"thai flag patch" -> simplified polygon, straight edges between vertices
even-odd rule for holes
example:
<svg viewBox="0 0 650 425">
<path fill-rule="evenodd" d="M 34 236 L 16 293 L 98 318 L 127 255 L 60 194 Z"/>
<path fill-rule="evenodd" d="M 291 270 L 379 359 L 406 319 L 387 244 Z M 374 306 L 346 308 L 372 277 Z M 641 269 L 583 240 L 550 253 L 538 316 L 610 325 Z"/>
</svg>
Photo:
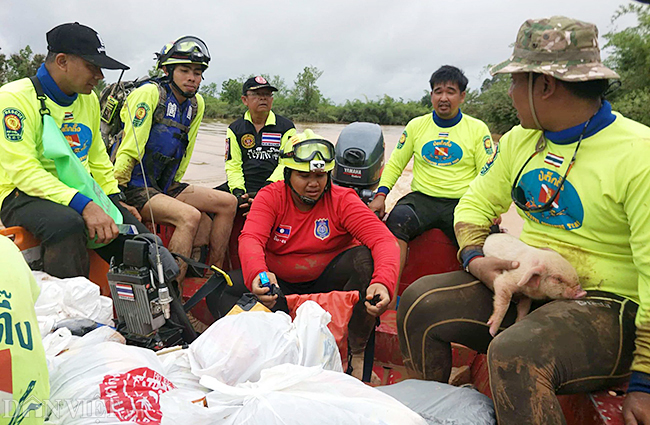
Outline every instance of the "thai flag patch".
<svg viewBox="0 0 650 425">
<path fill-rule="evenodd" d="M 435 147 L 435 151 L 434 155 L 439 156 L 448 156 L 448 148 L 446 147 Z"/>
<path fill-rule="evenodd" d="M 556 167 L 560 167 L 564 161 L 564 157 L 560 156 L 554 154 L 549 152 L 545 158 L 545 163 L 547 163 Z"/>
<path fill-rule="evenodd" d="M 449 138 L 449 132 L 440 132 L 439 135 L 440 138 Z"/>
<path fill-rule="evenodd" d="M 282 135 L 281 133 L 262 133 L 262 137 L 261 142 L 262 146 L 280 147 Z"/>
<path fill-rule="evenodd" d="M 275 229 L 275 233 L 278 237 L 285 238 L 285 239 L 289 237 L 291 232 L 291 226 L 285 225 L 280 225 Z"/>
<path fill-rule="evenodd" d="M 134 295 L 133 288 L 131 285 L 125 284 L 117 284 L 115 285 L 117 294 L 119 299 L 134 301 Z"/>
</svg>

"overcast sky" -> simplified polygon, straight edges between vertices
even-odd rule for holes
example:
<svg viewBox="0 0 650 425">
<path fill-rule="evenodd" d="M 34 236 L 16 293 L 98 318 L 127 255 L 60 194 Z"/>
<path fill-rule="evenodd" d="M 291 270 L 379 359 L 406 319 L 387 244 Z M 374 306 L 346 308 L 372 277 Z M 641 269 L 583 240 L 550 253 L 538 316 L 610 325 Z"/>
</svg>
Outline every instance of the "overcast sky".
<svg viewBox="0 0 650 425">
<path fill-rule="evenodd" d="M 385 94 L 396 98 L 419 99 L 427 88 L 430 74 L 441 65 L 450 64 L 463 68 L 470 81 L 470 88 L 477 88 L 485 77 L 484 66 L 504 60 L 510 55 L 518 28 L 525 19 L 551 16 L 560 14 L 595 23 L 602 34 L 614 29 L 611 18 L 617 8 L 631 0 L 374 0 L 272 0 L 161 0 L 133 2 L 120 0 L 0 0 L 0 46 L 5 54 L 15 52 L 29 44 L 35 52 L 46 53 L 45 32 L 60 23 L 77 21 L 92 27 L 100 33 L 109 55 L 131 67 L 125 78 L 133 79 L 146 73 L 153 63 L 153 54 L 166 43 L 182 35 L 196 35 L 208 44 L 212 59 L 204 81 L 220 84 L 226 79 L 254 73 L 278 74 L 291 87 L 296 76 L 305 66 L 313 65 L 324 72 L 318 83 L 323 95 L 338 103 L 348 99 L 374 99 Z M 106 71 L 106 81 L 111 82 L 117 79 L 119 71 Z M 616 23 L 618 28 L 635 21 L 629 19 Z"/>
</svg>

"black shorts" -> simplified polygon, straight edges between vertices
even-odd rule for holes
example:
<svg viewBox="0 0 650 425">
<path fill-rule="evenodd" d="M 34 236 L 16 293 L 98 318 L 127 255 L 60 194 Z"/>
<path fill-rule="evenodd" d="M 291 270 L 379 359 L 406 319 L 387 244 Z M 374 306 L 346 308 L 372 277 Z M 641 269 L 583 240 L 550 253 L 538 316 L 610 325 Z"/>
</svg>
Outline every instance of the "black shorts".
<svg viewBox="0 0 650 425">
<path fill-rule="evenodd" d="M 411 192 L 400 199 L 391 212 L 386 222 L 389 229 L 398 239 L 408 242 L 425 232 L 431 229 L 436 228 L 444 232 L 451 241 L 458 245 L 453 229 L 454 221 L 454 210 L 460 199 L 434 197 L 418 192 Z"/>
<path fill-rule="evenodd" d="M 128 204 L 134 207 L 139 211 L 142 209 L 149 199 L 162 192 L 152 187 L 148 187 L 149 196 L 148 198 L 144 187 L 130 186 L 123 190 Z M 187 188 L 190 184 L 179 182 L 172 182 L 172 183 L 165 194 L 171 197 L 175 198 Z"/>
</svg>

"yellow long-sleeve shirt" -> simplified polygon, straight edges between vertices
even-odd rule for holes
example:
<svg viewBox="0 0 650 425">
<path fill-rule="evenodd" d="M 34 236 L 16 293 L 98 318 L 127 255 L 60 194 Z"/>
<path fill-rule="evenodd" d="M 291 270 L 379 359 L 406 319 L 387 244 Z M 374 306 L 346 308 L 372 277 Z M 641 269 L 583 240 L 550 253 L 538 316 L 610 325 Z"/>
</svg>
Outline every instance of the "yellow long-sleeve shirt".
<svg viewBox="0 0 650 425">
<path fill-rule="evenodd" d="M 382 174 L 379 186 L 392 189 L 410 159 L 414 158 L 412 190 L 436 197 L 458 199 L 464 194 L 471 181 L 475 178 L 495 148 L 488 128 L 484 122 L 463 113 L 460 121 L 453 126 L 443 127 L 436 125 L 432 113 L 412 119 L 407 125 Z"/>
<path fill-rule="evenodd" d="M 42 141 L 42 119 L 39 112 L 40 108 L 32 82 L 26 78 L 5 85 L 0 88 L 0 112 L 3 120 L 0 138 L 0 202 L 16 188 L 31 196 L 39 197 L 67 206 L 78 191 L 66 185 L 60 181 L 53 161 L 44 157 Z M 86 95 L 80 94 L 70 106 L 60 106 L 48 97 L 45 102 L 50 114 L 70 143 L 73 150 L 106 194 L 119 193 L 117 182 L 113 176 L 113 169 L 100 133 L 99 103 L 95 94 Z"/>
<path fill-rule="evenodd" d="M 576 161 L 552 209 L 547 212 L 538 213 L 518 212 L 525 222 L 520 239 L 531 246 L 552 248 L 568 260 L 577 271 L 584 290 L 602 290 L 617 294 L 641 304 L 636 319 L 637 332 L 635 356 L 632 369 L 641 372 L 650 373 L 650 210 L 648 204 L 650 195 L 650 128 L 616 114 L 616 121 L 589 137 L 585 137 L 578 151 Z M 487 162 L 485 172 L 475 179 L 455 210 L 456 232 L 461 250 L 466 246 L 483 245 L 489 226 L 494 218 L 507 211 L 511 204 L 510 193 L 512 184 L 519 170 L 534 151 L 542 132 L 517 126 L 500 139 L 498 154 Z M 519 183 L 529 200 L 539 206 L 551 198 L 567 168 L 577 143 L 561 144 L 551 142 L 526 166 Z"/>
</svg>

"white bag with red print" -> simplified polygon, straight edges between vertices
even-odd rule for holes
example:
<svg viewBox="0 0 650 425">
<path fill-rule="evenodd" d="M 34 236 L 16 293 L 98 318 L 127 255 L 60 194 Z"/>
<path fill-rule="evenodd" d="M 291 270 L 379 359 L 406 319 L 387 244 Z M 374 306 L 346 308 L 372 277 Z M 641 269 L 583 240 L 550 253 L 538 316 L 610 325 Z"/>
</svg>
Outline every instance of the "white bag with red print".
<svg viewBox="0 0 650 425">
<path fill-rule="evenodd" d="M 159 424 L 162 416 L 159 403 L 161 394 L 175 388 L 171 381 L 163 376 L 165 369 L 153 351 L 137 347 L 111 342 L 104 342 L 94 345 L 83 345 L 77 349 L 72 349 L 57 356 L 50 362 L 50 378 L 51 394 L 46 406 L 49 411 L 49 424 L 81 425 L 102 424 L 118 425 L 133 424 Z M 194 399 L 195 395 L 189 394 L 188 400 Z M 204 395 L 199 393 L 198 399 Z"/>
</svg>

